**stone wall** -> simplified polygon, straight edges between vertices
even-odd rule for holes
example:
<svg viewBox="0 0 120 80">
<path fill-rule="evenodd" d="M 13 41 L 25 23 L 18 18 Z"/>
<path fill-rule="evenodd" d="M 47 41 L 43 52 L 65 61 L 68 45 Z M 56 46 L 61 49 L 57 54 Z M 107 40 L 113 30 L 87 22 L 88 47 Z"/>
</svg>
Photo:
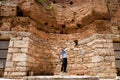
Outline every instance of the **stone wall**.
<svg viewBox="0 0 120 80">
<path fill-rule="evenodd" d="M 10 40 L 8 52 L 6 63 L 4 75 L 5 78 L 21 78 L 26 75 L 27 75 L 28 67 L 27 68 L 28 56 L 28 52 L 29 40 L 28 36 L 31 34 L 27 33 L 22 32 L 24 33 L 20 32 L 22 33 L 8 32 L 7 34 L 7 32 L 3 35 L 4 31 L 2 34 L 2 35 L 8 37 L 10 38 Z"/>
<path fill-rule="evenodd" d="M 35 36 L 31 36 L 29 46 L 28 62 L 28 64 L 27 62 L 29 69 L 29 70 L 33 72 L 33 75 L 53 75 L 54 73 L 54 65 L 53 67 L 54 58 L 51 52 L 52 49 L 51 48 L 50 44 L 47 40 L 36 38 Z"/>
<path fill-rule="evenodd" d="M 99 76 L 101 78 L 115 78 L 116 76 L 115 60 L 114 53 L 113 45 L 111 36 L 110 35 L 106 35 L 100 34 L 102 35 L 97 34 L 95 35 L 94 35 L 88 38 L 82 40 L 78 40 L 78 45 L 75 45 L 74 41 L 71 41 L 63 42 L 63 46 L 65 43 L 66 48 L 68 52 L 69 57 L 68 60 L 68 70 L 67 70 L 69 75 L 84 75 Z M 55 74 L 59 74 L 60 70 L 60 65 L 62 64 L 58 63 L 56 66 L 56 69 Z"/>
<path fill-rule="evenodd" d="M 17 9 L 16 11 L 17 7 L 15 6 L 1 6 L 1 8 L 0 12 L 1 12 L 0 16 L 16 16 L 17 14 Z"/>
<path fill-rule="evenodd" d="M 0 1 L 0 16 L 4 17 L 2 16 L 6 17 L 7 16 L 11 16 L 12 17 L 17 15 L 17 8 L 16 1 L 13 2 L 9 1 Z"/>
<path fill-rule="evenodd" d="M 6 32 L 2 31 L 0 34 L 0 38 L 3 38 L 10 39 L 9 49 L 8 52 L 6 66 L 4 76 L 6 78 L 21 78 L 27 75 L 59 75 L 60 73 L 61 66 L 61 62 L 58 55 L 58 50 L 59 50 L 61 46 L 65 46 L 68 53 L 68 61 L 67 74 L 70 75 L 81 75 L 98 76 L 101 78 L 115 78 L 116 76 L 115 58 L 114 54 L 113 43 L 112 41 L 115 39 L 120 39 L 120 36 L 118 35 L 106 34 L 94 34 L 94 35 L 87 38 L 83 39 L 70 40 L 69 37 L 67 40 L 63 40 L 61 37 L 61 40 L 55 39 L 42 39 L 38 38 L 30 33 L 24 32 Z M 29 74 L 29 72 L 32 72 L 32 74 Z"/>
</svg>

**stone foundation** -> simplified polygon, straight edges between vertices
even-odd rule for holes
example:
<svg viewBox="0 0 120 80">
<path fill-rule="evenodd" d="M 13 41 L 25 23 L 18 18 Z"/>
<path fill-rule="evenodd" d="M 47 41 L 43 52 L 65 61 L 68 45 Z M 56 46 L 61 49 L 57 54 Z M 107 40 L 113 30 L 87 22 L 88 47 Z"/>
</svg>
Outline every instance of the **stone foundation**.
<svg viewBox="0 0 120 80">
<path fill-rule="evenodd" d="M 24 77 L 24 76 L 35 75 L 59 75 L 60 73 L 61 66 L 61 62 L 57 55 L 58 53 L 58 49 L 62 46 L 64 45 L 65 46 L 67 51 L 68 51 L 68 61 L 67 74 L 70 75 L 77 75 L 82 76 L 86 75 L 91 76 L 98 76 L 101 78 L 109 78 L 114 79 L 116 76 L 115 57 L 114 55 L 113 42 L 114 39 L 119 39 L 120 37 L 119 35 L 103 34 L 95 34 L 92 36 L 88 38 L 84 39 L 77 39 L 77 35 L 76 38 L 76 40 L 69 40 L 69 38 L 66 40 L 42 39 L 38 38 L 34 35 L 30 33 L 26 32 L 6 32 L 2 31 L 1 33 L 0 31 L 0 39 L 10 39 L 10 41 L 7 58 L 6 66 L 5 70 L 4 75 L 5 78 L 9 78 L 20 79 Z"/>
<path fill-rule="evenodd" d="M 24 77 L 24 79 L 22 80 L 99 80 L 99 78 L 98 77 L 84 76 L 32 76 L 28 77 Z"/>
</svg>

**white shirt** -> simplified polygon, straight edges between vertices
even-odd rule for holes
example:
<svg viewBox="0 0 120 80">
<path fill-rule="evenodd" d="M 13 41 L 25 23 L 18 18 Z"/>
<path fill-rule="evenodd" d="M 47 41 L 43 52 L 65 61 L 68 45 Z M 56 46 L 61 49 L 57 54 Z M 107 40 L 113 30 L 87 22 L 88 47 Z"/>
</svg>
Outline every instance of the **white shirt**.
<svg viewBox="0 0 120 80">
<path fill-rule="evenodd" d="M 62 56 L 62 58 L 67 58 L 67 51 L 66 50 L 62 50 L 61 48 L 60 52 Z"/>
</svg>

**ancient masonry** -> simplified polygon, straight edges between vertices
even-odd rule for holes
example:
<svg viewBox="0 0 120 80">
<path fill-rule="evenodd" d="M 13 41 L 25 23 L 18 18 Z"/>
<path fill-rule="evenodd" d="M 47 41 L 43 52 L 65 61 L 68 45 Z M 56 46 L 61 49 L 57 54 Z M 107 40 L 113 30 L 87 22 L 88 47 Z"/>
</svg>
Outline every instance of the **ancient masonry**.
<svg viewBox="0 0 120 80">
<path fill-rule="evenodd" d="M 113 20 L 109 25 L 105 25 L 110 22 L 102 20 L 97 20 L 90 24 L 90 26 L 86 26 L 85 28 L 79 28 L 81 29 L 79 33 L 73 33 L 70 31 L 73 34 L 65 34 L 64 31 L 60 34 L 55 34 L 55 32 L 51 32 L 53 29 L 50 28 L 50 34 L 48 30 L 48 32 L 43 32 L 47 29 L 46 28 L 40 29 L 42 28 L 38 26 L 38 24 L 36 20 L 32 20 L 30 17 L 26 16 L 29 13 L 24 12 L 20 14 L 17 13 L 21 10 L 17 11 L 17 10 L 19 6 L 15 5 L 6 4 L 0 3 L 0 33 L 0 40 L 9 40 L 8 51 L 6 58 L 6 62 L 5 67 L 3 71 L 2 72 L 0 68 L 0 75 L 1 77 L 1 73 L 4 78 L 17 79 L 21 79 L 26 76 L 45 75 L 58 75 L 60 74 L 61 62 L 58 55 L 58 51 L 61 46 L 65 46 L 67 51 L 68 51 L 68 60 L 67 75 L 71 75 L 84 76 L 84 75 L 91 76 L 96 76 L 100 78 L 109 79 L 115 79 L 117 75 L 117 73 L 120 73 L 118 68 L 116 66 L 116 58 L 114 49 L 113 42 L 120 42 L 120 24 L 119 20 L 114 19 L 114 15 Z M 29 3 L 23 5 L 27 5 L 26 10 L 31 6 L 27 6 L 30 4 L 29 1 L 25 0 L 25 1 Z M 64 25 L 62 25 L 62 30 L 67 27 Z M 111 13 L 115 11 L 116 10 L 111 10 Z M 19 0 L 21 1 L 19 2 L 24 2 L 24 0 Z M 48 26 L 48 23 L 45 23 L 46 26 Z M 34 2 L 36 0 L 29 0 Z M 88 23 L 84 24 L 83 22 L 84 25 L 88 25 Z M 32 14 L 31 14 L 31 16 L 36 16 Z M 66 28 L 66 32 L 70 33 L 68 32 Z M 25 16 L 22 14 L 26 14 Z M 79 27 L 82 25 L 78 25 Z M 101 25 L 100 27 L 97 25 Z M 92 80 L 92 78 L 89 79 Z"/>
<path fill-rule="evenodd" d="M 5 38 L 10 39 L 9 48 L 7 57 L 6 66 L 4 74 L 4 77 L 9 78 L 21 78 L 25 76 L 26 76 L 29 71 L 32 71 L 34 75 L 45 74 L 52 75 L 59 74 L 60 72 L 60 65 L 61 67 L 60 61 L 57 56 L 56 53 L 60 46 L 60 45 L 57 44 L 65 44 L 65 45 L 67 48 L 69 57 L 68 60 L 68 74 L 71 75 L 84 75 L 99 76 L 102 78 L 114 78 L 116 77 L 115 58 L 113 46 L 113 40 L 115 39 L 119 39 L 120 36 L 118 35 L 106 34 L 95 34 L 92 36 L 88 38 L 82 40 L 78 40 L 78 45 L 76 46 L 74 41 L 70 40 L 66 41 L 61 41 L 57 42 L 53 40 L 45 40 L 37 38 L 33 35 L 31 33 L 23 32 L 15 33 L 17 32 L 9 32 L 1 31 L 1 37 L 4 36 L 3 38 Z"/>
</svg>

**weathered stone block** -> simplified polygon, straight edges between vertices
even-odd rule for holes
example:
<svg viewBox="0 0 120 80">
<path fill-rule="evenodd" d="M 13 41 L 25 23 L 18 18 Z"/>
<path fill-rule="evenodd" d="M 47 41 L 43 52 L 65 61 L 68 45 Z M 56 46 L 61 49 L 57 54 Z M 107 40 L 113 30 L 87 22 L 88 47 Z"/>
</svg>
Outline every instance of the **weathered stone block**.
<svg viewBox="0 0 120 80">
<path fill-rule="evenodd" d="M 27 68 L 25 67 L 16 67 L 15 70 L 16 71 L 20 72 L 23 71 L 27 71 Z"/>
<path fill-rule="evenodd" d="M 105 60 L 113 62 L 112 61 L 114 62 L 115 60 L 115 56 L 107 56 L 106 55 Z"/>
<path fill-rule="evenodd" d="M 104 58 L 101 56 L 95 56 L 93 57 L 92 58 L 92 62 L 97 62 L 104 61 Z"/>
<path fill-rule="evenodd" d="M 28 48 L 21 48 L 20 51 L 22 53 L 28 53 Z"/>
<path fill-rule="evenodd" d="M 7 56 L 7 61 L 12 61 L 12 54 L 8 53 Z"/>
<path fill-rule="evenodd" d="M 9 45 L 9 47 L 13 47 L 14 44 L 12 40 L 10 40 Z"/>
<path fill-rule="evenodd" d="M 14 47 L 18 47 L 16 48 L 20 47 L 19 48 L 21 47 L 22 48 L 30 46 L 29 45 L 29 41 L 19 40 L 21 41 L 14 41 Z"/>
<path fill-rule="evenodd" d="M 17 76 L 21 75 L 19 76 L 25 76 L 26 74 L 26 72 L 13 72 L 9 73 L 9 75 L 13 75 L 14 76 L 19 75 Z"/>
<path fill-rule="evenodd" d="M 6 65 L 6 67 L 12 67 L 13 66 L 13 62 L 8 62 L 7 60 Z"/>
<path fill-rule="evenodd" d="M 8 51 L 8 53 L 11 53 L 20 52 L 19 48 L 9 48 Z"/>
<path fill-rule="evenodd" d="M 20 62 L 17 62 L 16 65 L 19 66 L 27 66 L 27 62 L 22 62 L 24 61 Z"/>
<path fill-rule="evenodd" d="M 13 56 L 13 61 L 27 61 L 27 55 L 23 53 L 14 53 Z"/>
</svg>

